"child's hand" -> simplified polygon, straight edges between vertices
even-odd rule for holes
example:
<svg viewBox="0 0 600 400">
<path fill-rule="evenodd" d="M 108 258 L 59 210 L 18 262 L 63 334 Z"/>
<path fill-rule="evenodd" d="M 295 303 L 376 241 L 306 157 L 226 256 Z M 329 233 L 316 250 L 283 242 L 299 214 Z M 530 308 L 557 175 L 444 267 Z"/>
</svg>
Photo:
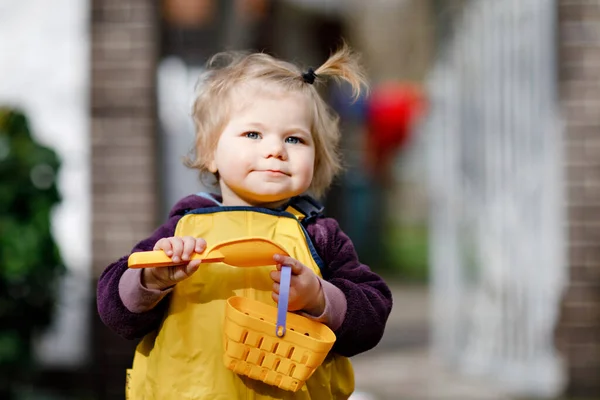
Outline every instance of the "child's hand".
<svg viewBox="0 0 600 400">
<path fill-rule="evenodd" d="M 323 313 L 325 306 L 325 300 L 319 279 L 313 271 L 296 260 L 288 256 L 279 255 L 275 255 L 274 259 L 277 263 L 277 270 L 271 272 L 271 278 L 274 280 L 272 297 L 277 303 L 279 299 L 279 295 L 282 265 L 290 266 L 292 274 L 290 285 L 288 311 L 295 311 L 302 310 L 314 316 L 318 316 Z"/>
<path fill-rule="evenodd" d="M 193 260 L 182 265 L 166 267 L 144 268 L 142 275 L 142 283 L 146 288 L 162 290 L 176 284 L 192 275 L 199 267 L 201 260 Z M 154 246 L 154 250 L 162 250 L 175 262 L 184 262 L 189 260 L 193 253 L 202 253 L 206 247 L 206 243 L 204 239 L 187 236 L 183 237 L 172 237 L 160 239 Z"/>
</svg>

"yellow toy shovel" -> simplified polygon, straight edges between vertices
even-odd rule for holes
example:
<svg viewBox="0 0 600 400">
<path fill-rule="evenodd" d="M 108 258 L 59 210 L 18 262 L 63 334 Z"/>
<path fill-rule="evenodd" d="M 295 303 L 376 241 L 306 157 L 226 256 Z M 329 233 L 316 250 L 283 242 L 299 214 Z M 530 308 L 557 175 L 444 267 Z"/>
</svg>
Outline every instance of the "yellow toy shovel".
<svg viewBox="0 0 600 400">
<path fill-rule="evenodd" d="M 274 265 L 273 255 L 278 254 L 289 255 L 281 246 L 268 239 L 259 237 L 246 237 L 225 241 L 206 249 L 203 253 L 196 253 L 192 255 L 190 260 L 177 262 L 175 262 L 161 250 L 132 253 L 129 257 L 128 262 L 129 268 L 165 267 L 186 264 L 191 260 L 195 260 L 200 259 L 202 263 L 222 262 L 237 267 L 254 267 L 259 266 Z"/>
<path fill-rule="evenodd" d="M 276 264 L 273 258 L 275 254 L 289 255 L 280 245 L 268 239 L 260 237 L 246 237 L 226 241 L 216 244 L 202 253 L 193 254 L 190 260 L 177 262 L 173 262 L 171 258 L 165 254 L 163 250 L 139 252 L 132 253 L 128 259 L 128 268 L 137 268 L 164 267 L 187 264 L 191 260 L 200 259 L 202 263 L 222 262 L 237 267 L 254 267 L 272 265 Z M 280 289 L 278 311 L 277 336 L 281 337 L 285 336 L 285 330 L 291 273 L 291 266 L 283 266 L 281 272 Z"/>
</svg>

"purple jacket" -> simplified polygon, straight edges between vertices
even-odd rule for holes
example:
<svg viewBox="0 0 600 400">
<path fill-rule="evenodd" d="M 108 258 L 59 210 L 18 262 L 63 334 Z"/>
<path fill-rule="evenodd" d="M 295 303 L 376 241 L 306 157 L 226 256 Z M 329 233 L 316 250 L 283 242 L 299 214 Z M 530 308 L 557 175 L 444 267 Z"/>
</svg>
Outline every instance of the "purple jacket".
<svg viewBox="0 0 600 400">
<path fill-rule="evenodd" d="M 323 278 L 341 290 L 346 298 L 346 314 L 341 325 L 335 331 L 337 339 L 332 351 L 345 356 L 349 357 L 373 348 L 380 340 L 383 334 L 386 322 L 392 307 L 392 298 L 390 290 L 383 280 L 365 265 L 360 263 L 351 240 L 341 230 L 337 222 L 330 218 L 318 218 L 306 226 L 306 230 L 326 268 L 322 270 Z M 97 302 L 99 314 L 103 322 L 116 333 L 128 339 L 140 338 L 158 328 L 168 307 L 168 295 L 149 311 L 138 313 L 131 312 L 124 304 L 119 293 L 119 284 L 121 277 L 128 268 L 126 255 L 107 267 L 100 277 L 97 290 Z M 152 250 L 156 242 L 161 238 L 173 236 L 179 219 L 189 210 L 200 208 L 214 207 L 215 203 L 209 199 L 195 195 L 190 195 L 180 201 L 170 212 L 169 219 L 148 238 L 140 242 L 133 248 L 132 252 Z"/>
</svg>

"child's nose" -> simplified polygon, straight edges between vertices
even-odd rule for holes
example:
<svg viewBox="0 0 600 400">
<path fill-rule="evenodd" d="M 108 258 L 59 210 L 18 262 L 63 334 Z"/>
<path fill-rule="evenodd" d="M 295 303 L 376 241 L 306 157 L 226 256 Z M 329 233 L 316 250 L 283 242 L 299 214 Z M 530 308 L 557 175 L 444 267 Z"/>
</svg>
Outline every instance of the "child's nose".
<svg viewBox="0 0 600 400">
<path fill-rule="evenodd" d="M 265 146 L 265 158 L 272 158 L 270 157 L 276 158 L 285 159 L 286 153 L 284 143 L 280 140 L 269 140 L 263 142 Z"/>
</svg>

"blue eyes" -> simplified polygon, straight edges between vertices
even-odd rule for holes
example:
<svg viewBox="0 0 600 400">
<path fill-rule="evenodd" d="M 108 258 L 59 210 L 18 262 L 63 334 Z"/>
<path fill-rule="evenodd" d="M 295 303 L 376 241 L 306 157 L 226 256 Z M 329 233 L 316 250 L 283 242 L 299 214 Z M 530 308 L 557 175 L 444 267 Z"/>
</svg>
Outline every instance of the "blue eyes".
<svg viewBox="0 0 600 400">
<path fill-rule="evenodd" d="M 302 144 L 306 142 L 302 139 L 298 137 L 294 136 L 290 136 L 290 137 L 285 138 L 285 143 L 296 144 Z M 257 132 L 251 131 L 249 132 L 245 132 L 243 135 L 244 137 L 255 140 L 261 138 L 261 134 Z"/>
<path fill-rule="evenodd" d="M 297 144 L 303 143 L 302 142 L 302 140 L 300 138 L 292 136 L 293 137 L 287 137 L 285 140 L 286 143 Z"/>
</svg>

